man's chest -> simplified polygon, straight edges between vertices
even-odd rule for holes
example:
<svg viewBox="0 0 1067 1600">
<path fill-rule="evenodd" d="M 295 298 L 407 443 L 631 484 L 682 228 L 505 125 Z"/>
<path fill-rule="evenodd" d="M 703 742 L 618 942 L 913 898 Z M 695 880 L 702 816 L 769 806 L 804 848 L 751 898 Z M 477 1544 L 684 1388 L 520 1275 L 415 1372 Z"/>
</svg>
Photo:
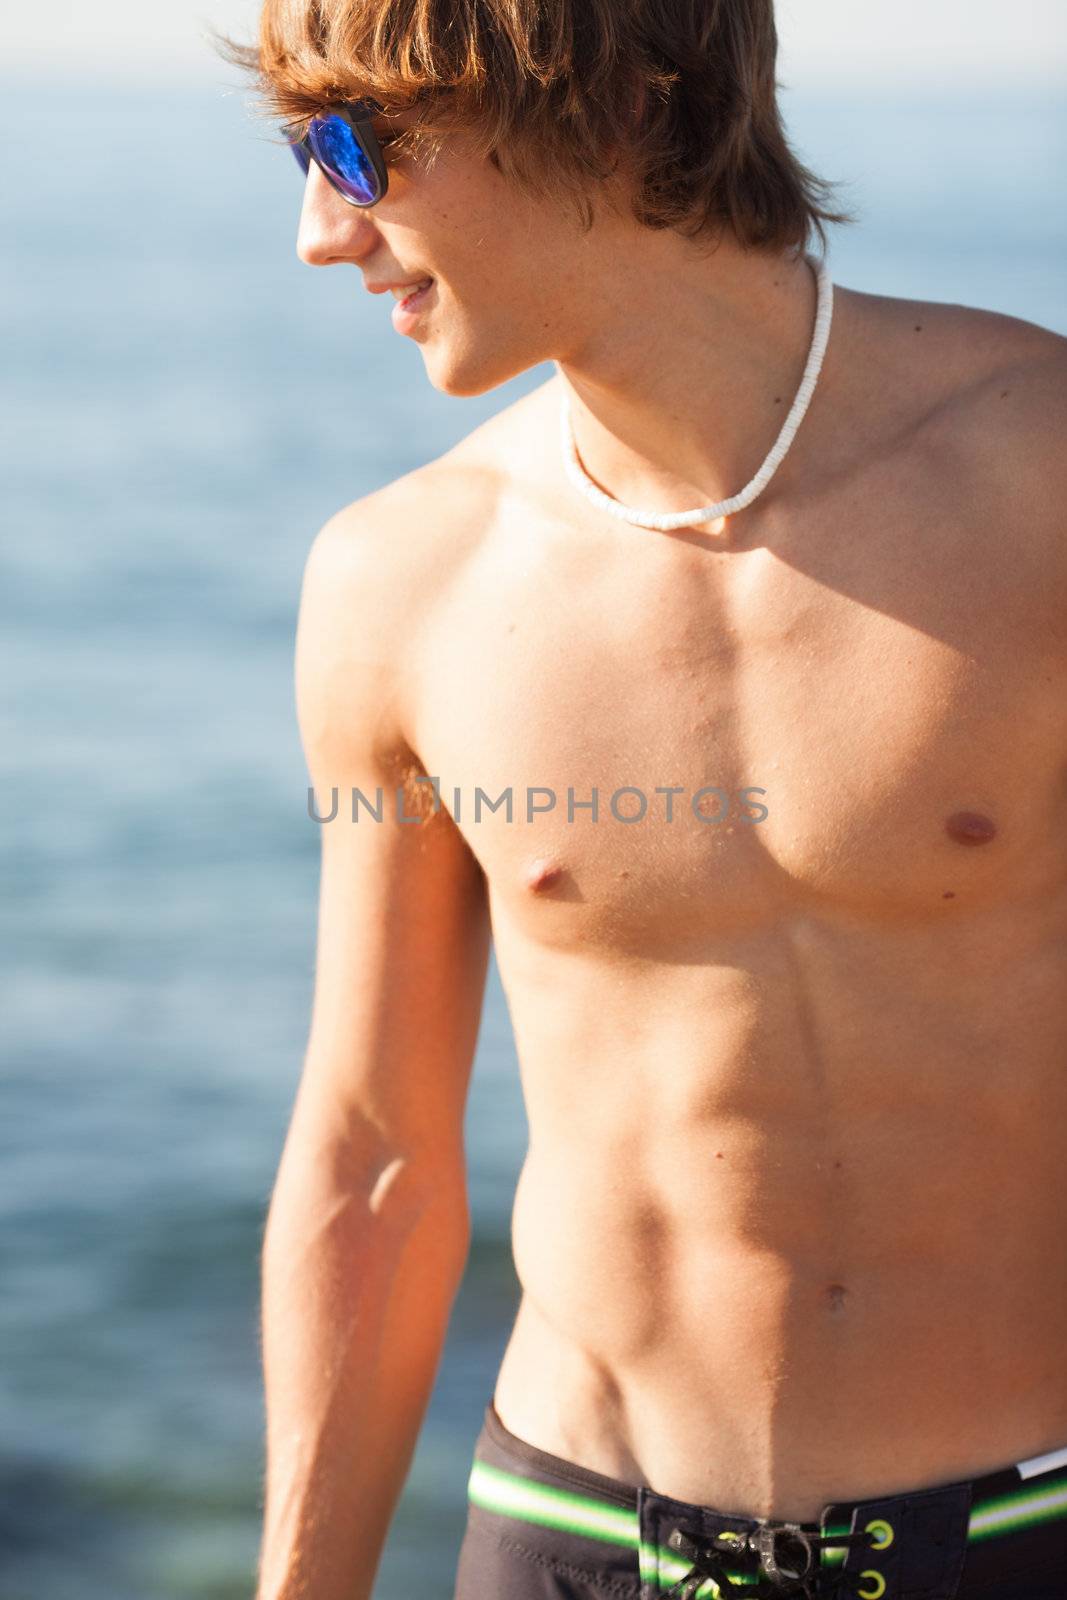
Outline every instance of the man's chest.
<svg viewBox="0 0 1067 1600">
<path fill-rule="evenodd" d="M 796 549 L 709 550 L 705 545 L 628 544 L 617 554 L 530 544 L 516 564 L 487 559 L 441 610 L 419 676 L 419 752 L 501 904 L 548 939 L 582 943 L 699 935 L 808 900 L 882 916 L 945 916 L 1009 893 L 1028 896 L 1067 871 L 1067 613 L 1062 582 L 1035 549 L 1015 550 L 960 527 L 924 529 L 913 522 L 895 539 L 883 524 L 834 525 L 799 558 Z"/>
</svg>

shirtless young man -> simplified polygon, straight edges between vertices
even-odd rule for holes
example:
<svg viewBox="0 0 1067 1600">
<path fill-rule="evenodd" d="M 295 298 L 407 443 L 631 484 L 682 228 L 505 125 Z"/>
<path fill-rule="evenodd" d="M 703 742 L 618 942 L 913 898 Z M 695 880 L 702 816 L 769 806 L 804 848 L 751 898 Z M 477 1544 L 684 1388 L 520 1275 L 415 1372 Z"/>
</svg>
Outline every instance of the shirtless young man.
<svg viewBox="0 0 1067 1600">
<path fill-rule="evenodd" d="M 771 0 L 660 1 L 522 0 L 501 8 L 421 7 L 430 33 L 411 46 L 404 6 L 374 44 L 379 0 L 268 3 L 259 59 L 283 109 L 320 112 L 298 235 L 304 262 L 354 266 L 372 291 L 433 279 L 413 314 L 393 312 L 440 392 L 477 395 L 548 359 L 557 374 L 441 457 L 338 513 L 314 540 L 296 644 L 299 717 L 320 816 L 340 812 L 325 825 L 316 990 L 307 1054 L 263 1248 L 268 1477 L 259 1600 L 366 1600 L 429 1398 L 470 1241 L 462 1125 L 492 933 L 517 1041 L 532 1140 L 514 1204 L 514 1252 L 523 1298 L 477 1446 L 456 1594 L 465 1600 L 732 1594 L 919 1600 L 1048 1600 L 1067 1593 L 1067 536 L 1064 518 L 1065 340 L 1030 323 L 980 310 L 835 290 L 829 340 L 809 408 L 786 456 L 746 509 L 667 532 L 620 519 L 582 493 L 564 466 L 559 417 L 565 395 L 587 477 L 623 506 L 682 513 L 737 494 L 769 455 L 801 384 L 816 328 L 817 274 L 804 254 L 819 191 L 777 134 Z M 366 134 L 366 195 L 340 194 L 317 161 L 352 175 L 353 127 L 325 110 L 371 93 L 390 110 L 370 124 L 381 137 L 410 129 L 451 83 L 452 101 L 531 149 L 550 188 L 590 131 L 633 132 L 607 175 L 588 177 L 594 224 L 486 155 L 473 122 L 451 128 L 436 158 L 386 145 L 387 190 L 379 196 Z M 625 202 L 646 154 L 660 220 L 686 200 L 721 221 L 708 240 L 640 220 Z M 683 64 L 669 92 L 626 93 L 666 60 Z M 385 796 L 381 822 L 348 809 L 352 789 Z M 397 112 L 404 83 L 435 92 Z M 442 1594 L 452 1575 L 426 1571 L 427 1594 Z M 374 393 L 353 388 L 353 427 Z M 476 790 L 515 807 L 474 809 Z"/>
</svg>

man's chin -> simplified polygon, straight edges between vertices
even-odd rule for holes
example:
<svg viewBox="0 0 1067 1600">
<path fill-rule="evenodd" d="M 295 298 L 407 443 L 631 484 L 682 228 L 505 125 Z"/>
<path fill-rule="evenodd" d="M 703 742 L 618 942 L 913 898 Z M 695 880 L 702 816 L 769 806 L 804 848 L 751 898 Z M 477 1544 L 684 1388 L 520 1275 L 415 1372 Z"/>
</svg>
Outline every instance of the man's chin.
<svg viewBox="0 0 1067 1600">
<path fill-rule="evenodd" d="M 492 391 L 537 366 L 545 359 L 542 355 L 525 361 L 518 351 L 504 355 L 500 350 L 478 352 L 471 348 L 458 352 L 449 348 L 447 338 L 437 338 L 422 346 L 426 374 L 432 386 L 440 392 L 454 398 L 474 398 Z"/>
</svg>

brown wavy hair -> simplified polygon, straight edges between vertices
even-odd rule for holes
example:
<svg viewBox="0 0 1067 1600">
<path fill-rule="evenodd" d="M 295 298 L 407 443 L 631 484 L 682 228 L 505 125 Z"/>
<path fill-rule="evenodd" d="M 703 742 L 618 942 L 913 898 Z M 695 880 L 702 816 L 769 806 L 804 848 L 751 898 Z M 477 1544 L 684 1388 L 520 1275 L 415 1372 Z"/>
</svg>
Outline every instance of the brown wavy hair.
<svg viewBox="0 0 1067 1600">
<path fill-rule="evenodd" d="M 370 96 L 394 112 L 414 110 L 414 121 L 395 146 L 433 162 L 452 128 L 462 127 L 473 149 L 531 195 L 573 204 L 586 231 L 593 223 L 589 192 L 624 160 L 632 176 L 628 203 L 637 222 L 654 229 L 671 228 L 693 241 L 728 228 L 743 247 L 776 252 L 806 249 L 814 233 L 826 251 L 825 223 L 852 223 L 854 214 L 828 209 L 834 186 L 811 173 L 790 147 L 779 112 L 775 71 L 778 45 L 773 0 L 264 0 L 254 45 L 213 34 L 222 56 L 253 75 L 261 111 L 297 133 L 326 105 Z"/>
</svg>

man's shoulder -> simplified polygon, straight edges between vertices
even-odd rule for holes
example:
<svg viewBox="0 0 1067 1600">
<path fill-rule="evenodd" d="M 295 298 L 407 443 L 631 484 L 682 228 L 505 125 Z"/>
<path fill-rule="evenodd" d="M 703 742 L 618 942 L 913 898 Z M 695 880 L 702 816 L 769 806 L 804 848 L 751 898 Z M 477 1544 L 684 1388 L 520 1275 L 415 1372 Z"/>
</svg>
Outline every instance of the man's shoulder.
<svg viewBox="0 0 1067 1600">
<path fill-rule="evenodd" d="M 1055 479 L 1063 486 L 1062 439 L 1067 419 L 1067 337 L 1025 319 L 976 307 L 870 296 L 863 309 L 870 365 L 896 415 L 904 419 L 906 438 L 939 479 L 966 493 L 969 504 L 986 504 L 1000 512 L 1013 503 L 1019 515 L 1039 515 L 1048 505 L 1048 484 Z"/>
<path fill-rule="evenodd" d="M 332 516 L 315 536 L 306 559 L 297 636 L 297 675 L 304 709 L 302 726 L 345 728 L 373 710 L 378 758 L 384 771 L 422 771 L 414 754 L 421 684 L 433 659 L 434 625 L 500 524 L 500 510 L 513 479 L 510 451 L 512 443 L 533 426 L 532 414 L 543 401 L 536 390 L 491 417 L 439 457 L 354 500 Z"/>
<path fill-rule="evenodd" d="M 444 610 L 461 595 L 463 583 L 502 526 L 501 507 L 512 504 L 509 495 L 522 468 L 523 446 L 541 433 L 535 417 L 559 390 L 552 380 L 491 416 L 443 454 L 349 503 L 330 517 L 314 538 L 306 558 L 300 605 L 297 654 L 335 662 L 350 682 L 353 662 L 361 665 L 361 680 L 383 692 L 410 675 Z"/>
<path fill-rule="evenodd" d="M 1023 319 L 956 306 L 955 336 L 971 350 L 971 360 L 962 364 L 965 375 L 947 399 L 942 425 L 977 478 L 995 488 L 1026 517 L 1062 516 L 1062 497 L 1066 487 L 1063 444 L 1067 423 L 1067 337 Z"/>
<path fill-rule="evenodd" d="M 997 399 L 1017 398 L 1020 408 L 1028 405 L 1039 409 L 1046 400 L 1065 399 L 1064 381 L 1067 376 L 1067 339 L 1053 330 L 1018 317 L 965 306 L 944 307 L 949 316 L 951 331 L 960 352 L 960 368 L 966 375 L 956 397 L 962 405 L 991 398 L 995 391 Z"/>
<path fill-rule="evenodd" d="M 1001 375 L 1024 370 L 1052 378 L 1067 353 L 1067 340 L 1053 330 L 1012 315 L 963 304 L 925 301 L 878 295 L 850 289 L 839 292 L 852 337 L 852 362 L 867 375 L 878 374 L 881 382 L 900 392 L 916 418 L 942 412 L 948 415 L 995 383 Z"/>
<path fill-rule="evenodd" d="M 367 577 L 375 573 L 381 588 L 409 605 L 419 592 L 440 592 L 442 584 L 474 555 L 495 527 L 500 505 L 517 477 L 530 470 L 530 450 L 535 439 L 540 447 L 548 410 L 558 402 L 559 380 L 554 377 L 485 420 L 440 455 L 341 508 L 320 531 L 314 544 L 318 558 L 335 566 L 339 578 L 347 569 L 360 568 Z"/>
</svg>

